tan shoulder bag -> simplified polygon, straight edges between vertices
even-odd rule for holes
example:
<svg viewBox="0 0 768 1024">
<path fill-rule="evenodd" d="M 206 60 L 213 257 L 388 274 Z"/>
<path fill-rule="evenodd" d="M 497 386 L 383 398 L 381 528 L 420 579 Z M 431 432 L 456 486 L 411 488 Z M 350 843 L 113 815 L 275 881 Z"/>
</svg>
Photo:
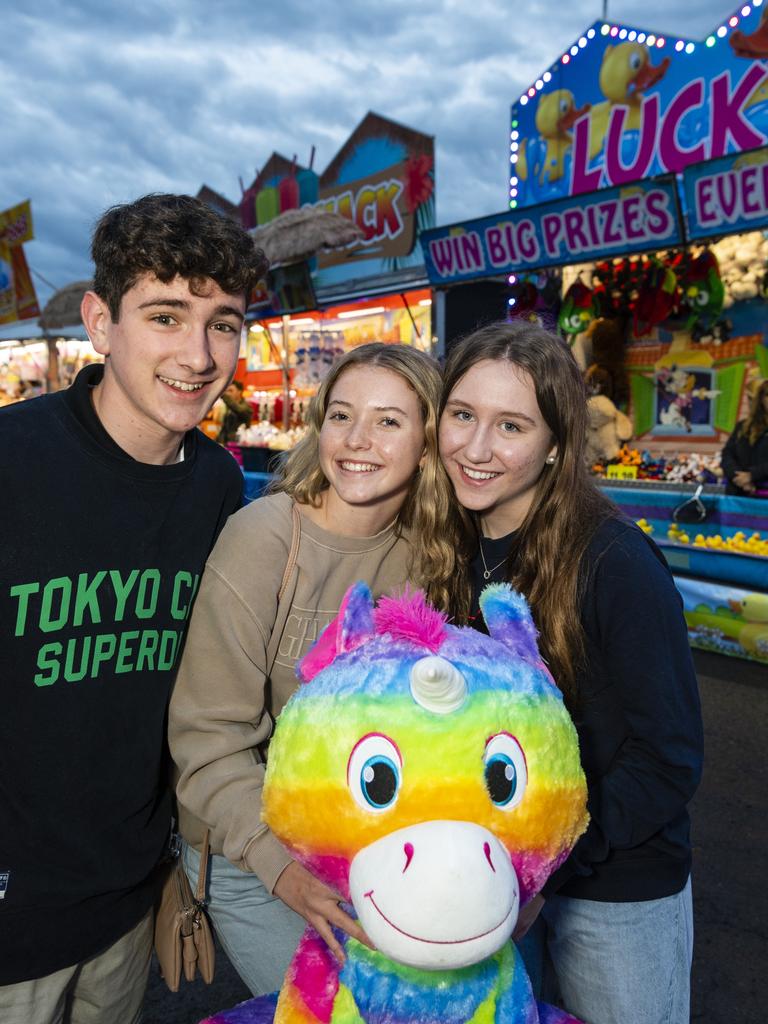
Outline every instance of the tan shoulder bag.
<svg viewBox="0 0 768 1024">
<path fill-rule="evenodd" d="M 182 973 L 187 981 L 193 981 L 198 970 L 203 981 L 209 985 L 213 980 L 215 963 L 215 944 L 210 922 L 205 912 L 207 880 L 210 850 L 210 831 L 206 830 L 202 847 L 197 885 L 194 895 L 179 852 L 168 868 L 155 909 L 154 948 L 161 974 L 171 992 L 178 992 Z M 278 595 L 278 604 L 276 617 L 267 651 L 267 676 L 271 672 L 293 600 L 296 587 L 295 570 L 301 534 L 300 516 L 296 503 L 292 501 L 292 540 Z"/>
</svg>

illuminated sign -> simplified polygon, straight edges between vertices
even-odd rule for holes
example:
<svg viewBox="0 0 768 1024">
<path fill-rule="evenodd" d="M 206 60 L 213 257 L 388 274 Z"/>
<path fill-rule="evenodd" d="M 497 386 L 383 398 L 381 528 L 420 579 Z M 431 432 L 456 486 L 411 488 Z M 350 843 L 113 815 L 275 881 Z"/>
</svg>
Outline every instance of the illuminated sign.
<svg viewBox="0 0 768 1024">
<path fill-rule="evenodd" d="M 524 210 L 511 211 L 458 225 L 443 227 L 423 233 L 421 238 L 429 279 L 436 285 L 596 259 L 629 251 L 637 252 L 681 244 L 683 237 L 674 179 L 667 178 L 570 198 Z"/>
<path fill-rule="evenodd" d="M 759 2 L 741 7 L 702 41 L 669 37 L 609 23 L 595 23 L 516 101 L 511 110 L 509 207 L 513 209 L 662 174 L 680 172 L 689 164 L 761 147 L 768 142 L 768 9 Z"/>
</svg>

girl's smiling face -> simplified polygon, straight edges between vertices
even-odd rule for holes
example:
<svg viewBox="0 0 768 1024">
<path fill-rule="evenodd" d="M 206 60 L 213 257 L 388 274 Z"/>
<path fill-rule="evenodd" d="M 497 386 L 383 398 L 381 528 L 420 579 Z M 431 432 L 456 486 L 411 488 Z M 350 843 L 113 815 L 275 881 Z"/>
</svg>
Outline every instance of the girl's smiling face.
<svg viewBox="0 0 768 1024">
<path fill-rule="evenodd" d="M 520 526 L 532 504 L 537 483 L 549 460 L 554 461 L 558 452 L 551 433 L 539 409 L 533 381 L 529 374 L 509 361 L 486 359 L 472 366 L 451 391 L 440 421 L 439 432 L 440 455 L 454 488 L 458 500 L 466 509 L 480 514 L 486 536 L 502 537 Z"/>
<path fill-rule="evenodd" d="M 425 432 L 419 401 L 415 392 L 404 378 L 394 371 L 378 366 L 354 365 L 343 371 L 331 390 L 324 420 L 319 434 L 319 461 L 329 485 L 326 499 L 329 515 L 343 517 L 356 507 L 379 506 L 386 523 L 396 516 L 408 493 L 415 473 L 424 454 Z"/>
</svg>

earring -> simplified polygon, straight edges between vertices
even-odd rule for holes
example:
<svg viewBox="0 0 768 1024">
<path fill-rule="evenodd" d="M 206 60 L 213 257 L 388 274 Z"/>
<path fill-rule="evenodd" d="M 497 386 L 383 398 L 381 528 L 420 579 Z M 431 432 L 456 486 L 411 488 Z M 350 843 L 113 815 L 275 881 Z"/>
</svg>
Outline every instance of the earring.
<svg viewBox="0 0 768 1024">
<path fill-rule="evenodd" d="M 546 464 L 550 465 L 554 464 L 556 460 L 556 456 L 554 455 L 549 455 L 551 456 L 547 456 L 545 460 Z"/>
</svg>

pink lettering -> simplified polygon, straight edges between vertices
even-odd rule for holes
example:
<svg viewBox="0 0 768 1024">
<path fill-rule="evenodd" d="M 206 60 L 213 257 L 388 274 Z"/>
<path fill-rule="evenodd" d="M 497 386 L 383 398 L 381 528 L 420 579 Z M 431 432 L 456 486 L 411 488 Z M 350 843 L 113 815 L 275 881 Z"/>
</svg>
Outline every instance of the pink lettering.
<svg viewBox="0 0 768 1024">
<path fill-rule="evenodd" d="M 527 219 L 520 222 L 518 226 L 518 243 L 522 257 L 530 263 L 538 259 L 540 253 L 540 249 L 534 225 L 530 220 Z"/>
<path fill-rule="evenodd" d="M 761 212 L 764 208 L 763 204 L 760 200 L 765 198 L 758 196 L 758 184 L 757 180 L 758 168 L 754 167 L 747 167 L 741 172 L 742 194 L 742 202 L 743 214 L 746 216 L 753 216 Z"/>
<path fill-rule="evenodd" d="M 618 205 L 615 200 L 599 203 L 599 209 L 604 218 L 603 229 L 603 240 L 605 244 L 615 244 L 622 241 L 622 236 L 620 231 L 614 226 L 617 219 Z"/>
<path fill-rule="evenodd" d="M 577 208 L 565 211 L 564 217 L 567 249 L 571 253 L 577 254 L 589 248 L 589 242 L 583 230 L 583 211 Z"/>
<path fill-rule="evenodd" d="M 732 174 L 724 174 L 717 177 L 717 195 L 721 211 L 725 214 L 725 219 L 729 222 L 733 220 L 737 204 L 737 193 L 736 182 Z"/>
<path fill-rule="evenodd" d="M 695 190 L 696 220 L 701 224 L 716 223 L 718 219 L 712 204 L 713 202 L 713 182 L 711 178 L 703 178 L 696 181 Z"/>
<path fill-rule="evenodd" d="M 512 222 L 507 222 L 504 227 L 506 246 L 509 256 L 509 262 L 515 262 L 517 258 L 517 242 L 515 236 L 515 224 Z"/>
<path fill-rule="evenodd" d="M 486 230 L 485 236 L 486 240 L 486 245 L 489 255 L 490 261 L 493 266 L 502 266 L 511 261 L 510 260 L 505 247 L 502 235 L 502 229 L 499 227 L 491 227 Z"/>
<path fill-rule="evenodd" d="M 622 201 L 622 210 L 624 222 L 625 235 L 628 240 L 633 241 L 645 238 L 645 227 L 643 221 L 642 197 L 639 195 L 632 195 Z"/>
<path fill-rule="evenodd" d="M 680 123 L 687 112 L 702 105 L 704 95 L 704 85 L 702 79 L 696 79 L 684 87 L 673 99 L 664 118 L 659 141 L 659 158 L 662 165 L 668 170 L 674 172 L 681 171 L 687 164 L 705 159 L 706 155 L 706 147 L 704 142 L 685 150 L 678 143 L 677 134 Z"/>
<path fill-rule="evenodd" d="M 594 205 L 589 205 L 586 210 L 587 218 L 590 234 L 590 239 L 593 246 L 597 247 L 600 243 L 600 232 L 597 215 L 598 211 Z"/>
<path fill-rule="evenodd" d="M 563 231 L 563 224 L 562 219 L 559 214 L 555 213 L 545 214 L 542 220 L 545 246 L 548 254 L 552 257 L 558 256 L 559 252 L 559 244 Z"/>
<path fill-rule="evenodd" d="M 589 170 L 589 147 L 590 119 L 586 114 L 576 122 L 573 135 L 573 145 L 571 186 L 570 191 L 572 195 L 596 190 L 600 187 L 601 169 Z"/>
<path fill-rule="evenodd" d="M 453 273 L 455 262 L 453 249 L 451 245 L 451 238 L 447 237 L 432 240 L 429 244 L 430 256 L 435 267 L 438 272 L 442 277 L 451 276 Z"/>
<path fill-rule="evenodd" d="M 736 150 L 746 150 L 761 146 L 766 139 L 750 125 L 743 115 L 743 106 L 758 86 L 763 83 L 768 76 L 768 72 L 760 62 L 754 61 L 744 74 L 733 92 L 731 94 L 730 71 L 725 71 L 714 79 L 711 86 L 711 144 L 710 157 L 717 157 L 726 154 L 730 137 Z"/>
<path fill-rule="evenodd" d="M 666 238 L 671 232 L 673 221 L 669 209 L 669 198 L 665 192 L 654 190 L 648 193 L 646 197 L 646 205 L 647 217 L 646 224 L 648 231 L 648 237 Z"/>
<path fill-rule="evenodd" d="M 606 176 L 609 182 L 618 185 L 644 178 L 647 173 L 653 159 L 657 127 L 659 119 L 659 94 L 654 94 L 644 100 L 641 110 L 641 120 L 640 139 L 634 161 L 626 167 L 621 161 L 621 139 L 628 108 L 621 106 L 614 107 L 610 117 L 605 150 Z"/>
<path fill-rule="evenodd" d="M 462 256 L 468 270 L 483 269 L 484 263 L 481 240 L 476 232 L 473 231 L 459 236 L 462 247 Z"/>
</svg>

